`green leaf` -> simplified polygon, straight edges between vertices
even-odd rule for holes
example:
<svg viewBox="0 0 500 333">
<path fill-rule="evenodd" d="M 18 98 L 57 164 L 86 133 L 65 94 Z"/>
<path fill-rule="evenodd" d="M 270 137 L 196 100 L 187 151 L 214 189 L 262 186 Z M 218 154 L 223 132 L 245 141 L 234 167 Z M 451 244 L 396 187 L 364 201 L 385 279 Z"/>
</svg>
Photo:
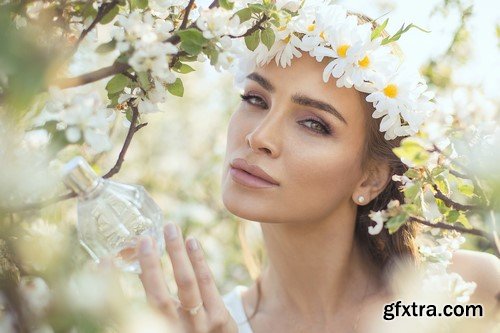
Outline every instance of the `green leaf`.
<svg viewBox="0 0 500 333">
<path fill-rule="evenodd" d="M 110 52 L 114 50 L 116 46 L 116 41 L 117 40 L 113 39 L 111 41 L 100 45 L 96 48 L 96 52 L 100 54 L 102 54 Z"/>
<path fill-rule="evenodd" d="M 85 19 L 89 17 L 95 18 L 97 14 L 97 10 L 93 8 L 92 4 L 91 3 L 87 3 L 82 9 L 82 17 Z"/>
<path fill-rule="evenodd" d="M 128 64 L 128 62 L 129 56 L 128 56 L 124 53 L 123 53 L 119 55 L 115 62 L 123 63 Z"/>
<path fill-rule="evenodd" d="M 248 7 L 251 8 L 254 13 L 259 13 L 263 11 L 265 11 L 266 7 L 261 4 L 249 4 Z"/>
<path fill-rule="evenodd" d="M 130 123 L 132 121 L 132 117 L 133 113 L 131 108 L 129 107 L 128 107 L 125 112 L 126 118 Z"/>
<path fill-rule="evenodd" d="M 268 50 L 270 50 L 275 40 L 275 34 L 272 28 L 267 28 L 261 32 L 261 39 L 263 43 L 263 44 L 267 46 Z"/>
<path fill-rule="evenodd" d="M 248 49 L 252 51 L 253 51 L 256 49 L 260 42 L 260 30 L 256 30 L 250 35 L 245 37 L 245 43 Z"/>
<path fill-rule="evenodd" d="M 219 3 L 220 7 L 225 8 L 223 9 L 229 10 L 233 9 L 234 5 L 234 2 L 230 2 L 229 0 L 219 0 Z"/>
<path fill-rule="evenodd" d="M 443 166 L 438 166 L 434 168 L 431 172 L 431 176 L 434 177 L 435 177 L 439 175 L 445 171 L 446 171 L 446 168 Z"/>
<path fill-rule="evenodd" d="M 473 227 L 470 223 L 467 217 L 464 213 L 465 212 L 460 212 L 460 214 L 457 220 L 457 222 L 461 223 L 465 228 L 472 229 Z"/>
<path fill-rule="evenodd" d="M 121 92 L 115 92 L 117 93 L 108 94 L 108 98 L 110 101 L 110 103 L 106 106 L 109 108 L 115 108 L 118 103 L 119 96 L 121 95 Z"/>
<path fill-rule="evenodd" d="M 175 82 L 167 86 L 167 90 L 173 95 L 180 97 L 182 97 L 183 96 L 184 90 L 183 84 L 180 78 L 177 78 Z"/>
<path fill-rule="evenodd" d="M 121 92 L 129 83 L 130 85 L 130 79 L 124 75 L 122 74 L 117 74 L 107 83 L 106 88 L 106 89 L 109 95 L 114 93 Z"/>
<path fill-rule="evenodd" d="M 116 16 L 119 12 L 119 7 L 115 5 L 102 19 L 100 22 L 100 24 L 106 24 L 111 22 Z"/>
<path fill-rule="evenodd" d="M 217 50 L 210 48 L 208 49 L 206 49 L 205 52 L 209 58 L 210 59 L 210 63 L 212 66 L 216 64 L 218 60 L 219 51 L 218 53 Z"/>
<path fill-rule="evenodd" d="M 371 40 L 373 40 L 381 35 L 382 31 L 384 30 L 388 23 L 388 19 L 389 21 L 388 17 L 383 23 L 379 25 L 372 31 L 371 36 Z"/>
<path fill-rule="evenodd" d="M 189 73 L 193 71 L 195 71 L 195 69 L 188 65 L 183 63 L 177 62 L 176 61 L 176 65 L 173 68 L 174 71 L 184 74 Z"/>
<path fill-rule="evenodd" d="M 198 55 L 201 51 L 203 47 L 208 41 L 208 39 L 204 38 L 202 33 L 199 29 L 191 28 L 186 30 L 176 31 L 177 35 L 181 38 L 181 49 L 192 55 Z"/>
<path fill-rule="evenodd" d="M 460 215 L 460 212 L 452 209 L 453 210 L 450 210 L 446 216 L 446 222 L 451 223 L 452 223 L 456 222 Z"/>
<path fill-rule="evenodd" d="M 239 16 L 240 22 L 241 23 L 248 21 L 251 17 L 252 11 L 250 8 L 244 8 L 234 13 Z"/>
<path fill-rule="evenodd" d="M 383 45 L 399 40 L 399 39 L 403 33 L 405 33 L 412 28 L 416 28 L 424 32 L 429 33 L 431 32 L 415 25 L 412 23 L 405 27 L 405 26 L 404 22 L 403 24 L 399 30 L 392 36 L 387 37 L 382 40 L 381 44 Z"/>
<path fill-rule="evenodd" d="M 449 195 L 450 193 L 450 188 L 448 180 L 443 176 L 441 175 L 434 178 L 434 181 L 439 190 L 445 195 Z"/>
<path fill-rule="evenodd" d="M 197 55 L 184 55 L 179 57 L 179 60 L 185 62 L 193 62 L 197 61 Z"/>
<path fill-rule="evenodd" d="M 408 215 L 404 213 L 399 215 L 392 217 L 387 221 L 385 225 L 389 232 L 391 234 L 395 233 L 406 221 L 408 217 Z"/>
<path fill-rule="evenodd" d="M 404 191 L 403 191 L 406 198 L 407 198 L 412 202 L 414 201 L 416 197 L 420 194 L 421 188 L 420 183 L 416 183 L 404 189 Z"/>
<path fill-rule="evenodd" d="M 461 179 L 458 179 L 458 190 L 464 195 L 468 197 L 472 197 L 474 194 L 474 186 L 471 184 Z"/>
<path fill-rule="evenodd" d="M 148 0 L 130 0 L 130 4 L 131 10 L 138 9 L 145 9 L 148 5 Z"/>
<path fill-rule="evenodd" d="M 420 172 L 413 168 L 409 168 L 404 174 L 406 176 L 411 179 L 419 178 L 420 176 Z"/>
<path fill-rule="evenodd" d="M 147 91 L 151 88 L 151 84 L 149 80 L 149 76 L 148 73 L 143 71 L 144 72 L 138 72 L 137 74 L 137 78 L 142 88 Z"/>
<path fill-rule="evenodd" d="M 406 160 L 411 161 L 414 165 L 419 166 L 425 166 L 427 162 L 429 157 L 429 153 L 416 141 L 410 138 L 408 138 L 403 140 L 401 146 L 393 149 L 393 152 L 399 157 Z"/>
<path fill-rule="evenodd" d="M 403 211 L 409 215 L 412 214 L 417 215 L 421 212 L 416 204 L 405 204 L 401 206 Z"/>
</svg>

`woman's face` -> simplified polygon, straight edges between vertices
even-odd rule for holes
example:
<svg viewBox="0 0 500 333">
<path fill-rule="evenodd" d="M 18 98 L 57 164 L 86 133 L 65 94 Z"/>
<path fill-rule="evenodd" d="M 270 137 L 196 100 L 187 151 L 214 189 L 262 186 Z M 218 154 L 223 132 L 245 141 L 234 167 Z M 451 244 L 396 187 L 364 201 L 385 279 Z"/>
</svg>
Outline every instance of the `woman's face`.
<svg viewBox="0 0 500 333">
<path fill-rule="evenodd" d="M 254 96 L 247 100 L 243 100 L 232 115 L 228 126 L 227 145 L 222 178 L 222 193 L 224 205 L 232 213 L 247 220 L 274 223 L 287 223 L 322 220 L 332 217 L 335 212 L 347 209 L 355 211 L 354 195 L 363 194 L 355 192 L 362 176 L 361 164 L 362 150 L 365 138 L 365 119 L 361 96 L 354 88 L 337 88 L 332 76 L 327 84 L 322 81 L 322 72 L 326 62 L 320 63 L 306 53 L 300 58 L 294 58 L 290 67 L 282 68 L 272 61 L 264 67 L 259 67 L 246 79 L 243 95 Z M 277 181 L 280 185 L 264 188 L 253 188 L 235 181 L 230 171 L 232 161 L 237 158 L 245 159 L 249 165 L 257 165 Z M 322 107 L 307 103 L 307 99 L 321 101 Z M 330 112 L 322 110 L 329 105 Z"/>
</svg>

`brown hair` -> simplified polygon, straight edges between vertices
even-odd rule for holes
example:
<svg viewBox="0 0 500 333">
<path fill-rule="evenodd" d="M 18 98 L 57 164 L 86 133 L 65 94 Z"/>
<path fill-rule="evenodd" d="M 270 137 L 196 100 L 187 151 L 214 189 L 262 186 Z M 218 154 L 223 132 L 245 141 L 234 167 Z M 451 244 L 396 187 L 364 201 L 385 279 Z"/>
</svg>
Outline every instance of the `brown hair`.
<svg viewBox="0 0 500 333">
<path fill-rule="evenodd" d="M 361 247 L 366 256 L 380 269 L 381 275 L 387 277 L 389 272 L 397 265 L 402 262 L 409 263 L 411 267 L 417 267 L 420 262 L 419 252 L 415 241 L 415 237 L 420 227 L 414 223 L 406 223 L 391 235 L 385 227 L 378 235 L 370 235 L 367 227 L 373 223 L 368 214 L 372 211 L 383 210 L 392 199 L 404 204 L 404 195 L 399 189 L 399 184 L 392 179 L 392 175 L 401 175 L 409 168 L 393 153 L 393 148 L 398 147 L 403 137 L 399 136 L 392 140 L 385 140 L 383 132 L 378 131 L 382 118 L 375 119 L 371 116 L 374 110 L 373 105 L 365 100 L 367 94 L 360 92 L 367 121 L 365 123 L 367 135 L 363 149 L 362 166 L 364 170 L 374 163 L 388 163 L 391 178 L 382 192 L 367 205 L 358 205 L 355 223 L 355 239 Z M 256 283 L 257 291 L 257 302 L 253 313 L 247 321 L 253 318 L 257 312 L 261 298 L 260 269 L 262 258 L 255 259 L 250 250 L 244 232 L 245 225 L 240 225 L 240 237 L 246 266 Z M 372 19 L 365 15 L 349 12 L 350 15 L 357 15 L 359 23 L 372 23 L 373 29 L 378 26 Z M 396 43 L 390 43 L 394 53 L 402 58 L 402 53 Z M 382 31 L 382 37 L 388 36 L 387 32 Z"/>
</svg>

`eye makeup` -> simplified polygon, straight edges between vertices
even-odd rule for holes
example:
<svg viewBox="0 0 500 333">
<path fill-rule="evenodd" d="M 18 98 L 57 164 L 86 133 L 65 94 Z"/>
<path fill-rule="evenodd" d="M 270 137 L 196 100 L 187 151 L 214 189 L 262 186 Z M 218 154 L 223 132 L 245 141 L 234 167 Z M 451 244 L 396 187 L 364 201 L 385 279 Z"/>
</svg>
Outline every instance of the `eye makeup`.
<svg viewBox="0 0 500 333">
<path fill-rule="evenodd" d="M 306 119 L 299 122 L 302 124 L 310 122 L 311 126 L 304 125 L 307 129 L 321 135 L 326 136 L 330 136 L 332 132 L 331 127 L 319 117 L 310 117 Z M 264 100 L 260 97 L 253 94 L 248 93 L 246 94 L 239 94 L 242 101 L 256 107 L 263 109 L 267 109 L 267 105 Z"/>
</svg>

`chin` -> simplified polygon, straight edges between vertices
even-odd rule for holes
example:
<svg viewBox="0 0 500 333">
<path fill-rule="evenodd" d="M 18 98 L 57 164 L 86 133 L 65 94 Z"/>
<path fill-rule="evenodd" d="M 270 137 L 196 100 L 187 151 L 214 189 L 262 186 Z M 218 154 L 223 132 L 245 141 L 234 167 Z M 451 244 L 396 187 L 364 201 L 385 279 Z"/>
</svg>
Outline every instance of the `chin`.
<svg viewBox="0 0 500 333">
<path fill-rule="evenodd" d="M 246 220 L 262 222 L 269 220 L 271 214 L 276 213 L 276 210 L 270 202 L 270 201 L 262 197 L 261 198 L 255 197 L 255 194 L 251 195 L 234 188 L 235 185 L 226 184 L 222 192 L 222 200 L 225 207 L 228 211 L 234 215 Z"/>
</svg>

